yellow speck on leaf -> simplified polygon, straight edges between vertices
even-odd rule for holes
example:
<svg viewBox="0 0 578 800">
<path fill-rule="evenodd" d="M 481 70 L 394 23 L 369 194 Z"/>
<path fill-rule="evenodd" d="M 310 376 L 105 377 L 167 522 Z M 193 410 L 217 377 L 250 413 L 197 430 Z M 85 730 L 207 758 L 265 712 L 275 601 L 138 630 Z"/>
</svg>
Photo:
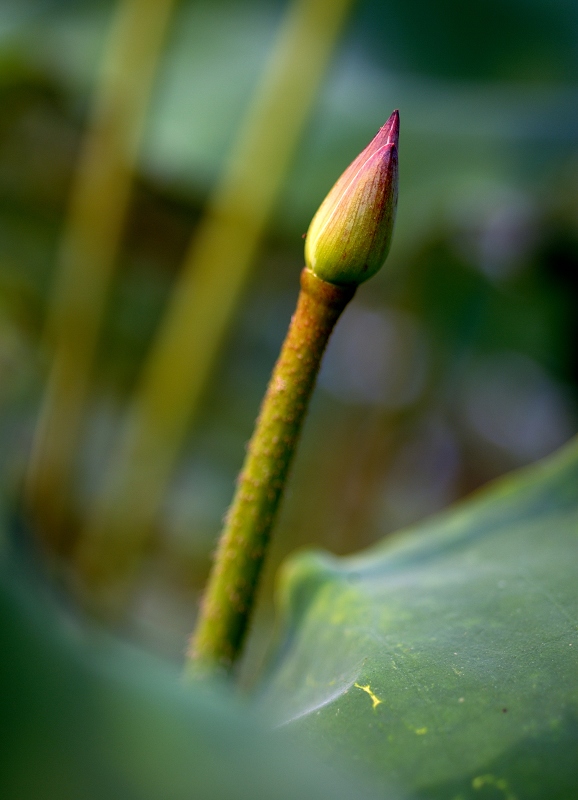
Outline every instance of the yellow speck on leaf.
<svg viewBox="0 0 578 800">
<path fill-rule="evenodd" d="M 369 684 L 364 686 L 359 684 L 360 683 L 355 683 L 354 686 L 360 689 L 368 694 L 372 701 L 372 706 L 375 711 L 375 708 L 384 701 L 380 700 L 371 689 Z"/>
<path fill-rule="evenodd" d="M 486 786 L 493 786 L 502 791 L 506 800 L 517 800 L 517 796 L 510 791 L 506 780 L 502 778 L 498 778 L 491 774 L 483 774 L 472 779 L 472 786 L 476 791 Z"/>
<path fill-rule="evenodd" d="M 418 735 L 424 735 L 426 734 L 428 730 L 427 727 L 421 727 L 423 728 L 416 729 L 415 732 Z"/>
</svg>

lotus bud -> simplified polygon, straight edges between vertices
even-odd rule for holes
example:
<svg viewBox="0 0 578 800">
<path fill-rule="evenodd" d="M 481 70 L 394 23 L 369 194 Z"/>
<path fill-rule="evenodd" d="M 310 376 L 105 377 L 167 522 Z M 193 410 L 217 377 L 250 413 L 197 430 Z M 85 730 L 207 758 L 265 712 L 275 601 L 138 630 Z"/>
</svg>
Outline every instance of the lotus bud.
<svg viewBox="0 0 578 800">
<path fill-rule="evenodd" d="M 373 276 L 382 266 L 389 251 L 397 203 L 399 114 L 395 110 L 371 142 L 343 173 L 320 206 L 308 229 L 305 245 L 305 258 L 308 269 L 324 281 L 337 285 L 358 284 Z"/>
</svg>

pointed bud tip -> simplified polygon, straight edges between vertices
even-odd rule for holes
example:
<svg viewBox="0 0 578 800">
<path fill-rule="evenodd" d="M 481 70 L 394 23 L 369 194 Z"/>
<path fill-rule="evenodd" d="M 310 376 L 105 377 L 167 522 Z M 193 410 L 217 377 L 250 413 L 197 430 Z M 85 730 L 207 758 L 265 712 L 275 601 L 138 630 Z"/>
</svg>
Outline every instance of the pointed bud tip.
<svg viewBox="0 0 578 800">
<path fill-rule="evenodd" d="M 399 111 L 395 109 L 381 129 L 387 136 L 386 144 L 391 144 L 398 145 L 399 131 Z"/>
<path fill-rule="evenodd" d="M 306 237 L 305 254 L 307 267 L 319 278 L 337 285 L 358 284 L 368 279 L 380 269 L 389 251 L 397 202 L 397 149 L 399 133 L 399 112 L 395 110 L 370 143 L 345 171 L 328 194 L 313 218 Z"/>
</svg>

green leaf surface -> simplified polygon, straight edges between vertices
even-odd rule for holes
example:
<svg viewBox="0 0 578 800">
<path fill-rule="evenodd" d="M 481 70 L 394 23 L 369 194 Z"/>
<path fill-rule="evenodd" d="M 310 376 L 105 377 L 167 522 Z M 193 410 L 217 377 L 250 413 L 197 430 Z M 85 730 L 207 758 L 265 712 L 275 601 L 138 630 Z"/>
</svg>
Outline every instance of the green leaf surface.
<svg viewBox="0 0 578 800">
<path fill-rule="evenodd" d="M 12 800 L 267 800 L 324 799 L 370 797 L 361 786 L 322 766 L 314 756 L 300 751 L 270 731 L 267 719 L 259 719 L 225 686 L 184 685 L 176 670 L 92 628 L 73 615 L 49 593 L 40 576 L 34 574 L 5 549 L 0 554 L 0 634 L 1 638 L 0 685 L 3 741 L 0 759 L 0 797 Z"/>
<path fill-rule="evenodd" d="M 548 460 L 502 480 L 445 513 L 358 556 L 341 559 L 318 553 L 299 555 L 287 564 L 282 589 L 286 628 L 261 701 L 277 705 L 281 723 L 296 734 L 322 743 L 330 757 L 341 758 L 345 752 L 370 774 L 375 774 L 420 797 L 453 800 L 504 798 L 511 800 L 578 797 L 578 444 L 577 440 Z"/>
</svg>

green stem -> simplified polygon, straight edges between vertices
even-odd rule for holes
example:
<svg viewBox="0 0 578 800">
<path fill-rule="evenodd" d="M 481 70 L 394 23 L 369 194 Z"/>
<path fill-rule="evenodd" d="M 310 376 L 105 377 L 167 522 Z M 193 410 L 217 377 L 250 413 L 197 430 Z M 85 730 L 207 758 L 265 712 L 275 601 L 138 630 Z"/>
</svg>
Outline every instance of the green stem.
<svg viewBox="0 0 578 800">
<path fill-rule="evenodd" d="M 223 530 L 189 654 L 192 669 L 220 666 L 228 669 L 239 655 L 247 629 L 270 534 L 324 350 L 331 332 L 341 313 L 355 292 L 355 286 L 336 286 L 319 279 L 305 268 L 301 275 L 301 289 L 296 310 L 267 390 Z"/>
</svg>

